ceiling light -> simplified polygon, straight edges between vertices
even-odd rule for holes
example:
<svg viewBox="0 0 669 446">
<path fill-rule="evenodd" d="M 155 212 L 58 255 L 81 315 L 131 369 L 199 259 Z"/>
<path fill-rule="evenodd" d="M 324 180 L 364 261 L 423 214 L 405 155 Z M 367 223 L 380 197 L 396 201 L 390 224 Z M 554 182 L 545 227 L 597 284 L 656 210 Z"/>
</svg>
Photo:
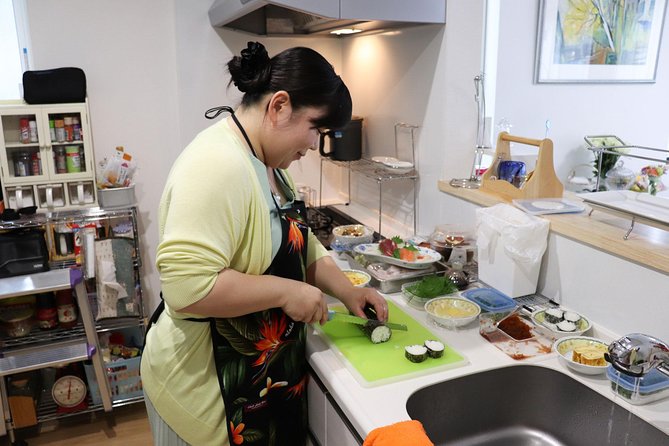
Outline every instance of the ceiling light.
<svg viewBox="0 0 669 446">
<path fill-rule="evenodd" d="M 361 29 L 349 28 L 340 28 L 342 29 L 337 29 L 330 32 L 331 34 L 340 35 L 346 35 L 358 33 L 363 31 Z"/>
</svg>

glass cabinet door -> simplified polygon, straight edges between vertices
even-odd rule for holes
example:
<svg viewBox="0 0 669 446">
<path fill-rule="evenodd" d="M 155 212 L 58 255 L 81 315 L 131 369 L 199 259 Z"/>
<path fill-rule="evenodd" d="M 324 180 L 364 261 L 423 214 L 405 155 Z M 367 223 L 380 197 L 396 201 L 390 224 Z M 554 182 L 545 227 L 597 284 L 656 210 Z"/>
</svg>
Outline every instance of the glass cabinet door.
<svg viewBox="0 0 669 446">
<path fill-rule="evenodd" d="M 45 109 L 44 114 L 45 126 L 49 133 L 48 149 L 46 155 L 48 159 L 46 164 L 50 178 L 77 178 L 86 175 L 87 170 L 86 157 L 87 159 L 86 143 L 88 135 L 85 135 L 84 127 L 85 117 L 83 110 L 75 107 L 67 108 L 60 107 L 53 110 Z"/>
<path fill-rule="evenodd" d="M 10 183 L 19 183 L 44 178 L 45 174 L 42 149 L 46 143 L 44 129 L 40 127 L 40 113 L 35 113 L 18 111 L 14 112 L 10 111 L 2 114 L 1 119 L 2 136 L 4 141 L 2 153 L 0 155 L 5 182 Z"/>
</svg>

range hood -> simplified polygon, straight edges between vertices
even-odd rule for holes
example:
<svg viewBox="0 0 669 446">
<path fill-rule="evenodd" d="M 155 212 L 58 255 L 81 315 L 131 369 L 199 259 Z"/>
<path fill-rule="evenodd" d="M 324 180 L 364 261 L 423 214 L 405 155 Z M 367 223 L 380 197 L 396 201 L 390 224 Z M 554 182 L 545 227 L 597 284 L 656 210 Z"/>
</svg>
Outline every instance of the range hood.
<svg viewBox="0 0 669 446">
<path fill-rule="evenodd" d="M 445 12 L 446 0 L 216 0 L 208 12 L 210 21 L 213 27 L 225 27 L 259 35 L 276 36 L 293 36 L 319 34 L 329 34 L 336 30 L 349 29 L 355 32 L 390 29 L 423 24 L 445 23 Z"/>
</svg>

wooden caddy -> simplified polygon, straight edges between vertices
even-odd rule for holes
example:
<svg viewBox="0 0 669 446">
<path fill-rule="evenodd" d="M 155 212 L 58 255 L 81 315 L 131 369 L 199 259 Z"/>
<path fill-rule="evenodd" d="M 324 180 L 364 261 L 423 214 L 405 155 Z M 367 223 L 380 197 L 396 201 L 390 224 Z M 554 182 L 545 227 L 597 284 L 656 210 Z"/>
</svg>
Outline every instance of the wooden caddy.
<svg viewBox="0 0 669 446">
<path fill-rule="evenodd" d="M 541 140 L 515 136 L 505 132 L 499 132 L 494 161 L 489 169 L 483 174 L 480 190 L 484 192 L 496 195 L 507 201 L 515 199 L 559 198 L 563 196 L 564 187 L 555 173 L 553 161 L 553 142 L 547 138 Z M 535 169 L 528 174 L 528 178 L 519 189 L 506 181 L 497 179 L 497 169 L 500 161 L 511 160 L 510 142 L 514 142 L 539 147 L 539 152 Z"/>
</svg>

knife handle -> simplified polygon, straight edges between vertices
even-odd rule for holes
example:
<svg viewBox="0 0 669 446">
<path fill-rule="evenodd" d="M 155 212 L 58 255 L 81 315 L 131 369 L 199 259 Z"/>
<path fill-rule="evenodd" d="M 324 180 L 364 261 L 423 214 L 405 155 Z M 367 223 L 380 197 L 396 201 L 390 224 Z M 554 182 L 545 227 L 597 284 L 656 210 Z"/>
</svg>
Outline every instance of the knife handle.
<svg viewBox="0 0 669 446">
<path fill-rule="evenodd" d="M 333 310 L 328 310 L 328 316 L 327 320 L 330 321 L 334 316 L 336 312 Z"/>
</svg>

